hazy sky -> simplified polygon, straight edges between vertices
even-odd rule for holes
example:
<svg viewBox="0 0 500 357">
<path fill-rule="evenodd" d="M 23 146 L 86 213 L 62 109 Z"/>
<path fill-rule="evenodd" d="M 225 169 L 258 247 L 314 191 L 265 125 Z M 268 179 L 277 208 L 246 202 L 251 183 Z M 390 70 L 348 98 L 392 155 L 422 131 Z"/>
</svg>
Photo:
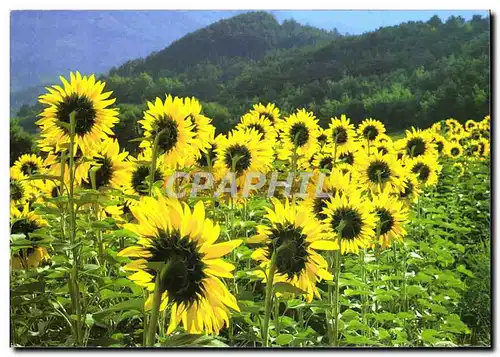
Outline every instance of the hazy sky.
<svg viewBox="0 0 500 357">
<path fill-rule="evenodd" d="M 371 31 L 384 26 L 390 26 L 409 21 L 426 21 L 436 13 L 444 22 L 450 15 L 461 16 L 468 20 L 475 14 L 479 14 L 486 18 L 489 14 L 489 11 L 479 10 L 459 10 L 455 11 L 451 10 L 399 10 L 353 10 L 325 11 L 321 10 L 307 11 L 290 10 L 276 12 L 278 19 L 293 18 L 299 22 L 310 25 L 327 29 L 331 29 L 335 26 L 342 33 L 348 32 L 352 34 L 359 34 L 367 31 Z"/>
</svg>

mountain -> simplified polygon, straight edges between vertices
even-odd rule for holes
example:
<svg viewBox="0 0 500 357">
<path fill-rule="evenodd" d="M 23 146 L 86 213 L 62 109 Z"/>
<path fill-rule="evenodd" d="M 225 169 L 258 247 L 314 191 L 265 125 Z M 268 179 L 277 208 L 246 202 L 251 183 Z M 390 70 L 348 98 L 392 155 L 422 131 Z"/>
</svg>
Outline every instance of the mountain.
<svg viewBox="0 0 500 357">
<path fill-rule="evenodd" d="M 276 102 L 286 113 L 298 107 L 304 107 L 314 111 L 324 125 L 332 116 L 348 113 L 356 123 L 369 116 L 383 118 L 390 130 L 400 130 L 411 125 L 426 126 L 434 121 L 453 116 L 460 120 L 483 117 L 489 112 L 490 20 L 477 15 L 468 21 L 461 17 L 452 16 L 444 23 L 437 15 L 426 21 L 412 21 L 395 26 L 386 27 L 360 35 L 345 36 L 301 25 L 294 21 L 279 23 L 270 14 L 258 12 L 239 15 L 199 30 L 175 42 L 163 51 L 127 63 L 111 71 L 109 76 L 103 77 L 122 103 L 141 104 L 149 99 L 169 93 L 181 96 L 195 96 L 206 102 L 210 102 L 211 114 L 222 117 L 214 122 L 220 130 L 226 130 L 256 101 Z"/>
<path fill-rule="evenodd" d="M 77 69 L 83 72 L 102 73 L 107 72 L 113 66 L 134 58 L 146 56 L 153 51 L 163 49 L 173 41 L 195 30 L 208 25 L 220 19 L 232 16 L 242 11 L 72 11 L 22 11 L 11 11 L 11 93 L 33 86 L 46 85 L 58 80 L 58 74 L 65 73 Z"/>
<path fill-rule="evenodd" d="M 476 15 L 467 21 L 461 17 L 452 16 L 444 22 L 436 15 L 426 21 L 412 21 L 357 35 L 341 35 L 336 31 L 325 31 L 290 20 L 280 23 L 272 14 L 265 12 L 249 12 L 225 19 L 193 32 L 173 42 L 167 47 L 142 58 L 129 61 L 100 77 L 117 98 L 121 122 L 116 132 L 121 144 L 131 150 L 136 147 L 127 141 L 137 135 L 137 120 L 142 114 L 145 102 L 169 93 L 180 96 L 195 96 L 201 100 L 206 114 L 211 118 L 219 131 L 228 131 L 255 102 L 275 102 L 284 115 L 302 107 L 314 112 L 324 127 L 331 117 L 346 113 L 357 124 L 367 116 L 382 119 L 390 131 L 402 130 L 412 125 L 425 127 L 438 120 L 453 117 L 463 122 L 470 118 L 478 119 L 489 113 L 490 93 L 490 19 Z M 26 131 L 32 131 L 36 107 L 25 107 L 17 120 Z"/>
</svg>

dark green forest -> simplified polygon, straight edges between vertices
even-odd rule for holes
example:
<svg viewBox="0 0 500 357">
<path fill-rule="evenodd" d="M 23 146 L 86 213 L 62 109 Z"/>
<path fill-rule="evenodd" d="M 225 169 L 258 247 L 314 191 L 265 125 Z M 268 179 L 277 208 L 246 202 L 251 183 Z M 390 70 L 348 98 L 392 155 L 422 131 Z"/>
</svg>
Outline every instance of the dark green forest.
<svg viewBox="0 0 500 357">
<path fill-rule="evenodd" d="M 137 120 L 141 118 L 146 101 L 169 93 L 180 96 L 194 96 L 202 101 L 205 114 L 211 118 L 219 131 L 228 131 L 255 102 L 275 102 L 285 115 L 302 106 L 313 111 L 324 126 L 331 117 L 345 113 L 357 124 L 368 116 L 382 120 L 390 132 L 400 131 L 411 126 L 427 127 L 434 121 L 453 117 L 464 123 L 469 118 L 480 119 L 489 113 L 490 93 L 490 19 L 476 15 L 469 22 L 460 17 L 451 17 L 444 22 L 436 15 L 426 22 L 408 22 L 359 35 L 342 35 L 335 31 L 325 31 L 288 20 L 280 24 L 270 13 L 254 12 L 223 20 L 185 36 L 161 51 L 153 53 L 146 58 L 130 61 L 101 77 L 117 99 L 121 121 L 115 131 L 122 146 L 133 148 L 127 141 L 139 136 Z M 36 132 L 35 120 L 40 106 L 22 106 L 16 117 L 11 119 L 11 158 L 15 147 L 26 148 L 25 141 Z"/>
</svg>

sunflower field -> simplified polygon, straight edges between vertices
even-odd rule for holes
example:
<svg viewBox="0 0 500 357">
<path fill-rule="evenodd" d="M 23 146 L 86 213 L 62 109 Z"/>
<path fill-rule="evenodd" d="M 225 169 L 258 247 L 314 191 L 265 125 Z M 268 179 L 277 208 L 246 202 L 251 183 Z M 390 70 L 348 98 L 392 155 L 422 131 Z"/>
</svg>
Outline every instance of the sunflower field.
<svg viewBox="0 0 500 357">
<path fill-rule="evenodd" d="M 196 98 L 152 98 L 139 121 L 143 137 L 130 139 L 139 149 L 135 156 L 121 150 L 112 130 L 119 120 L 114 98 L 103 82 L 75 71 L 40 97 L 38 154 L 23 154 L 10 169 L 10 311 L 11 345 L 15 347 L 449 347 L 491 346 L 490 229 L 490 116 L 461 123 L 452 118 L 437 121 L 429 128 L 410 128 L 398 139 L 387 135 L 383 122 L 369 117 L 356 126 L 345 114 L 331 119 L 328 128 L 320 127 L 314 114 L 302 108 L 284 116 L 275 104 L 256 104 L 228 134 L 218 134 Z"/>
</svg>

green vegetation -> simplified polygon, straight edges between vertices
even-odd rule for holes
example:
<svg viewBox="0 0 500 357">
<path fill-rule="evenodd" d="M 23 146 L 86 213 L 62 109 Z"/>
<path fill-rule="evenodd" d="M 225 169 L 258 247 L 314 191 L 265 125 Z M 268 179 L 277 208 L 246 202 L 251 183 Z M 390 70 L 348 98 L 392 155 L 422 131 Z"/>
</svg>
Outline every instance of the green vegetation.
<svg viewBox="0 0 500 357">
<path fill-rule="evenodd" d="M 101 78 L 114 93 L 124 112 L 120 116 L 121 123 L 116 133 L 121 145 L 133 137 L 145 102 L 157 96 L 164 97 L 165 93 L 181 96 L 194 96 L 201 100 L 206 114 L 214 119 L 214 124 L 220 132 L 228 131 L 255 102 L 275 102 L 285 115 L 298 106 L 314 111 L 323 126 L 331 117 L 346 113 L 357 124 L 367 116 L 382 119 L 390 132 L 401 131 L 411 126 L 427 127 L 436 120 L 453 117 L 464 123 L 468 118 L 481 118 L 489 112 L 490 20 L 476 15 L 469 22 L 460 17 L 450 17 L 444 24 L 436 15 L 426 22 L 409 22 L 357 36 L 342 36 L 336 31 L 329 32 L 301 25 L 292 20 L 279 24 L 273 16 L 264 12 L 253 12 L 223 20 L 185 36 L 164 49 L 145 58 L 128 62 Z M 29 113 L 24 112 L 17 115 L 26 131 L 35 133 L 35 108 Z"/>
</svg>

